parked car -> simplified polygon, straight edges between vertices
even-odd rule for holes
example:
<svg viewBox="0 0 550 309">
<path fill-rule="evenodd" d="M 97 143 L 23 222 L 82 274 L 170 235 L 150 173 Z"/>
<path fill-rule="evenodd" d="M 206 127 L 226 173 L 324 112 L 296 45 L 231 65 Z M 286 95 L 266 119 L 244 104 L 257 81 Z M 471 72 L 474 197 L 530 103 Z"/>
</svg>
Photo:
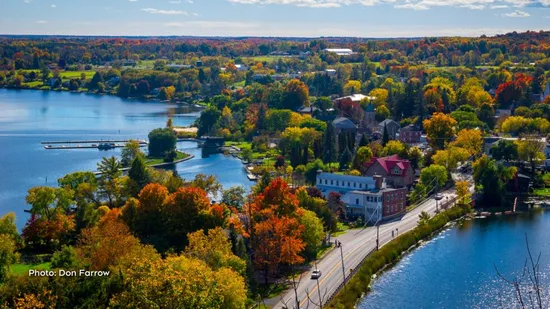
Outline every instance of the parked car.
<svg viewBox="0 0 550 309">
<path fill-rule="evenodd" d="M 434 200 L 439 200 L 443 199 L 443 195 L 439 193 L 437 193 L 438 194 L 435 194 L 434 198 L 436 199 Z"/>
<path fill-rule="evenodd" d="M 313 271 L 311 277 L 311 279 L 317 279 L 321 277 L 322 273 L 320 270 L 317 269 Z"/>
</svg>

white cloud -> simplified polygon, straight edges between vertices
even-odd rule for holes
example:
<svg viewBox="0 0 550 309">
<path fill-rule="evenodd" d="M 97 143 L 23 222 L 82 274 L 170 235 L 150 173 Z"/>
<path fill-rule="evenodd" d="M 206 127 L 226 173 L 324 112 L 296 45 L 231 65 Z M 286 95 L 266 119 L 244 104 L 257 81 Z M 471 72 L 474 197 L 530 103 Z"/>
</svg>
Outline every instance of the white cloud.
<svg viewBox="0 0 550 309">
<path fill-rule="evenodd" d="M 39 24 L 47 24 L 48 22 L 49 21 L 41 20 L 37 20 L 36 23 Z"/>
<path fill-rule="evenodd" d="M 178 1 L 180 0 L 176 1 L 169 1 L 170 4 L 178 4 L 182 3 L 182 1 Z"/>
<path fill-rule="evenodd" d="M 127 0 L 130 2 L 138 2 L 138 0 Z"/>
<path fill-rule="evenodd" d="M 501 15 L 505 17 L 520 18 L 525 18 L 530 16 L 530 14 L 526 12 L 518 10 L 515 11 L 510 13 L 507 13 Z"/>
<path fill-rule="evenodd" d="M 174 28 L 188 28 L 197 27 L 205 29 L 225 29 L 223 30 L 232 29 L 253 29 L 259 27 L 260 25 L 254 23 L 240 22 L 235 22 L 213 21 L 191 21 L 187 22 L 177 22 L 165 23 L 164 26 Z"/>
<path fill-rule="evenodd" d="M 58 7 L 54 4 L 51 4 L 50 6 L 51 8 L 55 8 Z"/>
<path fill-rule="evenodd" d="M 191 13 L 191 15 L 195 16 L 199 16 L 199 14 L 197 13 Z"/>
<path fill-rule="evenodd" d="M 153 14 L 172 15 L 188 15 L 187 12 L 182 11 L 178 10 L 164 10 L 152 8 L 144 8 L 140 10 L 146 12 Z"/>
<path fill-rule="evenodd" d="M 328 8 L 355 5 L 370 6 L 384 4 L 390 4 L 397 8 L 403 9 L 424 10 L 434 7 L 455 7 L 466 8 L 474 10 L 480 10 L 489 7 L 493 9 L 497 9 L 511 7 L 538 6 L 550 7 L 550 0 L 225 0 L 232 3 L 255 5 L 291 5 L 299 7 L 324 8 Z"/>
</svg>

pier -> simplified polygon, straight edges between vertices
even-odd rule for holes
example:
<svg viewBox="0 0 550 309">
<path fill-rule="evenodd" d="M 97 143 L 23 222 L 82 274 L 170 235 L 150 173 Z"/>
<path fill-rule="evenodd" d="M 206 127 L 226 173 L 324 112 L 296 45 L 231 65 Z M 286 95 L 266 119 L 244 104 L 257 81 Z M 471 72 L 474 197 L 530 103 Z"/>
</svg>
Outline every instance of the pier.
<svg viewBox="0 0 550 309">
<path fill-rule="evenodd" d="M 107 146 L 96 145 L 92 144 L 93 145 L 73 145 L 67 146 L 63 145 L 59 146 L 53 146 L 49 145 L 43 147 L 49 150 L 70 149 L 93 149 L 108 150 L 114 148 L 121 148 L 125 147 L 125 144 L 110 144 Z M 144 147 L 148 144 L 144 144 L 140 143 L 140 147 Z"/>
<path fill-rule="evenodd" d="M 126 143 L 134 140 L 80 140 L 81 141 L 75 140 L 70 140 L 68 141 L 42 141 L 41 144 L 81 144 L 102 143 Z M 141 144 L 147 144 L 147 140 L 136 140 L 134 141 L 138 141 Z"/>
</svg>

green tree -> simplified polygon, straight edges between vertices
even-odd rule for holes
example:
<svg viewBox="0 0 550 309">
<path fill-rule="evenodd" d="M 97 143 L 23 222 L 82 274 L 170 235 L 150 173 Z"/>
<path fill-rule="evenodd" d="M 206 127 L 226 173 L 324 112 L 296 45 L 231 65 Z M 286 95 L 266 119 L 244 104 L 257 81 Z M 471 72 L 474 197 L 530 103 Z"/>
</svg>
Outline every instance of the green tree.
<svg viewBox="0 0 550 309">
<path fill-rule="evenodd" d="M 384 128 L 382 140 L 382 145 L 385 146 L 388 142 L 390 140 L 389 138 L 389 134 L 387 129 L 387 125 L 384 125 Z"/>
<path fill-rule="evenodd" d="M 125 144 L 121 151 L 121 164 L 124 166 L 128 166 L 133 162 L 136 157 L 140 156 L 144 157 L 144 153 L 141 150 L 139 142 L 135 140 L 131 140 Z"/>
<path fill-rule="evenodd" d="M 445 167 L 438 165 L 434 164 L 421 170 L 420 177 L 420 181 L 429 189 L 434 188 L 436 183 L 440 189 L 442 188 L 448 180 L 448 175 L 447 171 Z M 437 179 L 435 183 L 434 179 Z"/>
<path fill-rule="evenodd" d="M 195 176 L 195 179 L 191 182 L 191 186 L 202 189 L 203 190 L 207 193 L 216 196 L 223 191 L 223 187 L 219 181 L 217 180 L 215 176 L 211 175 L 207 175 L 200 173 Z"/>
<path fill-rule="evenodd" d="M 121 170 L 122 166 L 120 162 L 115 156 L 109 158 L 105 157 L 98 164 L 98 170 L 101 175 L 99 179 L 99 185 L 109 201 L 109 205 L 112 207 L 114 206 L 119 192 L 119 188 L 117 180 L 122 174 Z"/>
<path fill-rule="evenodd" d="M 61 250 L 55 252 L 52 257 L 51 262 L 51 267 L 53 268 L 70 269 L 76 266 L 78 262 L 76 252 L 72 246 L 63 245 Z"/>
<path fill-rule="evenodd" d="M 327 126 L 327 130 L 325 132 L 323 139 L 323 163 L 329 163 L 336 162 L 338 157 L 335 129 L 332 123 L 328 122 Z"/>
<path fill-rule="evenodd" d="M 307 210 L 303 210 L 303 212 L 298 218 L 299 223 L 304 226 L 304 231 L 302 234 L 302 240 L 305 242 L 306 246 L 304 250 L 304 255 L 310 260 L 315 259 L 318 250 L 324 237 L 324 231 L 322 222 L 313 211 Z"/>
<path fill-rule="evenodd" d="M 26 198 L 26 202 L 31 205 L 31 214 L 39 215 L 41 217 L 47 220 L 51 220 L 55 218 L 58 213 L 66 213 L 69 211 L 73 196 L 72 190 L 63 188 L 55 188 L 42 186 L 40 187 L 35 187 L 30 189 Z"/>
<path fill-rule="evenodd" d="M 364 163 L 370 161 L 373 156 L 372 150 L 367 146 L 362 146 L 360 147 L 359 147 L 353 161 L 353 168 L 356 169 L 360 170 Z"/>
<path fill-rule="evenodd" d="M 214 106 L 209 106 L 203 111 L 201 113 L 200 117 L 196 120 L 196 124 L 198 128 L 197 136 L 209 135 L 213 133 L 214 129 L 218 124 L 221 117 L 221 111 Z"/>
<path fill-rule="evenodd" d="M 4 282 L 8 275 L 10 270 L 10 266 L 16 262 L 18 258 L 18 254 L 16 252 L 16 244 L 14 240 L 11 235 L 5 234 L 0 234 L 0 283 Z"/>
<path fill-rule="evenodd" d="M 490 151 L 492 157 L 497 160 L 504 160 L 509 161 L 518 159 L 518 144 L 513 141 L 504 139 L 499 141 L 496 145 L 491 148 Z"/>
<path fill-rule="evenodd" d="M 132 162 L 130 170 L 128 172 L 129 179 L 131 180 L 132 196 L 136 197 L 139 193 L 150 181 L 150 177 L 148 169 L 142 156 L 137 156 Z"/>
<path fill-rule="evenodd" d="M 291 79 L 287 84 L 284 89 L 283 102 L 283 108 L 292 110 L 293 111 L 297 110 L 300 106 L 306 106 L 310 103 L 308 102 L 309 98 L 309 91 L 306 85 L 301 81 L 297 79 Z"/>
<path fill-rule="evenodd" d="M 535 137 L 526 137 L 528 138 L 523 138 L 517 141 L 517 148 L 519 159 L 530 162 L 531 167 L 531 171 L 534 175 L 536 165 L 544 160 L 545 158 L 544 152 L 545 144 Z"/>
<path fill-rule="evenodd" d="M 340 157 L 339 166 L 340 164 L 340 170 L 343 170 L 349 168 L 349 165 L 352 159 L 352 154 L 348 147 L 346 147 L 342 153 Z"/>
<path fill-rule="evenodd" d="M 100 86 L 103 82 L 103 77 L 101 73 L 99 71 L 95 73 L 92 79 L 88 84 L 87 87 L 90 90 L 98 90 Z"/>
<path fill-rule="evenodd" d="M 233 186 L 228 189 L 223 191 L 222 196 L 222 203 L 236 208 L 239 210 L 244 206 L 245 202 L 245 197 L 246 191 L 244 187 L 242 186 Z"/>
<path fill-rule="evenodd" d="M 516 168 L 514 167 L 507 168 L 501 165 L 497 165 L 495 160 L 484 155 L 472 164 L 474 180 L 476 185 L 476 190 L 483 192 L 482 199 L 482 204 L 489 206 L 500 206 L 504 203 L 505 193 L 505 182 L 511 179 L 516 174 Z"/>
<path fill-rule="evenodd" d="M 175 151 L 176 148 L 177 138 L 174 132 L 167 128 L 157 128 L 150 132 L 148 136 L 149 140 L 148 151 L 149 149 L 149 156 L 153 157 L 160 158 L 164 157 L 168 152 Z"/>
</svg>

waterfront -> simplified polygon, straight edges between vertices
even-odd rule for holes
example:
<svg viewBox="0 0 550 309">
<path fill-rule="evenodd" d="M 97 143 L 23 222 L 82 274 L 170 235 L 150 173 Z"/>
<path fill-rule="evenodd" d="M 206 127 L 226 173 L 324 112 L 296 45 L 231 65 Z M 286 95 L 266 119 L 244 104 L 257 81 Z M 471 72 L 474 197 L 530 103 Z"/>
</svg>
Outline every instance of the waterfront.
<svg viewBox="0 0 550 309">
<path fill-rule="evenodd" d="M 509 279 L 520 272 L 527 256 L 525 236 L 528 237 L 532 254 L 536 257 L 540 253 L 541 280 L 546 288 L 544 293 L 548 294 L 550 267 L 550 245 L 547 234 L 550 229 L 550 211 L 537 211 L 523 214 L 465 221 L 444 231 L 428 242 L 406 255 L 399 263 L 379 276 L 372 284 L 372 291 L 360 301 L 357 307 L 361 309 L 382 308 L 513 308 L 514 296 L 511 288 L 498 277 L 495 267 Z"/>
<path fill-rule="evenodd" d="M 0 187 L 0 215 L 10 212 L 15 212 L 17 219 L 17 226 L 22 229 L 27 219 L 25 198 L 28 188 L 41 185 L 55 185 L 58 178 L 75 171 L 95 171 L 97 163 L 105 156 L 120 155 L 120 149 L 100 152 L 96 149 L 46 150 L 39 142 L 49 140 L 130 139 L 146 139 L 148 134 L 152 129 L 165 126 L 168 117 L 172 117 L 174 125 L 183 126 L 191 124 L 200 113 L 192 107 L 172 104 L 126 100 L 117 97 L 47 91 L 12 90 L 0 89 L 0 144 L 3 148 L 0 152 L 0 179 L 2 183 Z M 177 148 L 196 156 L 191 160 L 176 165 L 179 175 L 186 179 L 193 178 L 197 173 L 214 174 L 226 188 L 235 185 L 251 186 L 242 165 L 238 159 L 220 154 L 213 155 L 203 159 L 195 142 L 179 142 Z"/>
</svg>

